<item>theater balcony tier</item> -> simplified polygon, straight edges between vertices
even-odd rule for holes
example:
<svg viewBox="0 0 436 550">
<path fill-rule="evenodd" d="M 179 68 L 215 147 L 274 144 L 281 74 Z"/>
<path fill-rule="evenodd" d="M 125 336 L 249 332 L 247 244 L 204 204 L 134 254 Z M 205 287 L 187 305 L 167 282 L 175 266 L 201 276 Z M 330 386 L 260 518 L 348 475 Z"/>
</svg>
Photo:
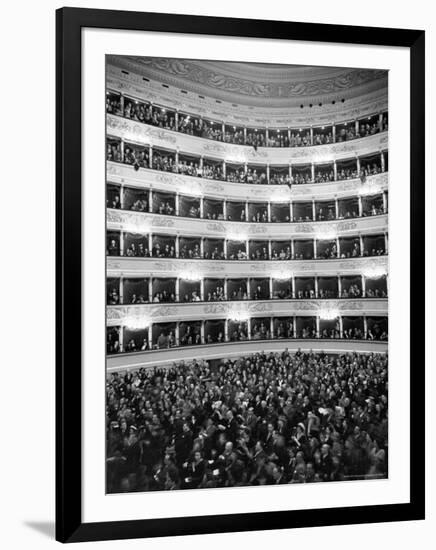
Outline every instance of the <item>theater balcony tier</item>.
<svg viewBox="0 0 436 550">
<path fill-rule="evenodd" d="M 128 305 L 137 306 L 148 304 L 177 303 L 185 306 L 189 303 L 211 303 L 243 301 L 288 300 L 317 299 L 325 301 L 335 299 L 386 299 L 388 294 L 388 284 L 387 275 L 375 271 L 364 273 L 334 275 L 330 274 L 320 275 L 295 275 L 285 271 L 281 273 L 277 271 L 267 276 L 256 275 L 244 277 L 240 275 L 233 277 L 223 276 L 216 273 L 210 276 L 202 277 L 197 272 L 195 277 L 190 276 L 193 272 L 165 274 L 156 273 L 147 277 L 142 273 L 131 275 L 109 273 L 107 281 L 107 305 L 112 306 Z"/>
<path fill-rule="evenodd" d="M 382 234 L 387 231 L 388 223 L 388 218 L 387 214 L 336 221 L 322 221 L 283 223 L 269 223 L 225 221 L 186 217 L 161 215 L 153 213 L 107 209 L 107 231 L 122 231 L 127 233 L 146 234 L 152 234 L 219 239 L 230 241 L 253 241 L 303 239 L 332 240 L 342 237 Z M 308 203 L 308 207 L 311 215 L 315 213 L 315 204 Z M 246 205 L 247 215 L 250 216 L 248 204 Z"/>
<path fill-rule="evenodd" d="M 231 302 L 170 304 L 148 304 L 107 307 L 107 326 L 138 326 L 142 323 L 147 324 L 216 319 L 248 319 L 268 317 L 287 317 L 304 316 L 333 319 L 345 316 L 376 316 L 386 317 L 388 313 L 388 299 L 357 299 L 351 300 L 274 300 L 240 301 Z"/>
<path fill-rule="evenodd" d="M 191 274 L 197 277 L 233 278 L 244 277 L 270 277 L 284 279 L 294 276 L 307 276 L 326 275 L 330 276 L 351 275 L 363 275 L 369 277 L 377 277 L 388 274 L 388 255 L 372 257 L 361 257 L 346 259 L 340 259 L 301 261 L 242 261 L 234 260 L 224 261 L 206 260 L 196 261 L 180 259 L 164 258 L 107 257 L 107 271 L 108 277 L 150 277 L 154 276 L 171 277 L 178 277 Z"/>
<path fill-rule="evenodd" d="M 388 342 L 382 341 L 349 340 L 339 339 L 326 340 L 316 339 L 272 339 L 274 340 L 257 341 L 231 342 L 220 344 L 182 347 L 171 349 L 151 350 L 147 352 L 114 354 L 107 357 L 107 371 L 112 372 L 158 366 L 168 366 L 183 361 L 188 362 L 194 360 L 198 361 L 242 357 L 260 352 L 269 353 L 279 353 L 286 349 L 293 353 L 299 350 L 317 353 L 321 352 L 334 354 L 351 353 L 388 353 Z"/>
<path fill-rule="evenodd" d="M 312 78 L 310 82 L 299 80 L 297 84 L 293 76 L 286 80 L 291 90 L 290 94 L 277 93 L 276 97 L 264 93 L 257 94 L 257 89 L 249 96 L 235 98 L 233 92 L 237 91 L 239 86 L 245 90 L 246 82 L 241 83 L 220 75 L 218 87 L 207 87 L 199 91 L 199 85 L 202 89 L 203 68 L 196 67 L 191 72 L 196 75 L 191 88 L 184 88 L 188 81 L 182 76 L 178 79 L 179 67 L 170 67 L 167 75 L 160 66 L 157 73 L 136 64 L 136 60 L 129 60 L 119 56 L 107 56 L 107 95 L 109 103 L 124 111 L 130 101 L 139 107 L 153 104 L 153 110 L 158 112 L 164 109 L 170 119 L 177 113 L 183 125 L 183 116 L 190 115 L 191 119 L 201 118 L 218 126 L 223 123 L 231 127 L 236 125 L 259 130 L 267 128 L 296 128 L 307 125 L 319 127 L 358 120 L 367 121 L 369 116 L 380 113 L 388 114 L 387 71 L 346 70 L 339 78 L 326 79 L 324 74 L 319 81 Z M 319 99 L 309 106 L 306 93 L 314 99 Z M 353 85 L 357 76 L 360 88 L 357 92 Z M 220 89 L 220 85 L 230 80 L 231 84 Z M 280 77 L 281 84 L 287 79 L 282 73 Z M 344 100 L 338 101 L 339 87 L 342 91 L 340 97 Z M 180 60 L 168 60 L 171 66 L 172 61 L 178 64 Z M 301 104 L 305 104 L 305 108 L 301 109 Z M 317 105 L 322 100 L 322 106 Z"/>
<path fill-rule="evenodd" d="M 160 149 L 177 151 L 200 157 L 206 157 L 237 164 L 248 163 L 278 165 L 317 163 L 321 164 L 357 156 L 365 156 L 388 149 L 388 132 L 386 131 L 362 138 L 332 144 L 302 147 L 257 147 L 219 142 L 160 128 L 114 115 L 107 114 L 107 135 L 130 143 L 142 145 L 150 145 Z"/>
<path fill-rule="evenodd" d="M 189 348 L 199 349 L 217 344 L 224 347 L 233 341 L 242 347 L 246 341 L 256 342 L 256 351 L 263 350 L 265 343 L 274 340 L 280 341 L 281 349 L 287 347 L 286 341 L 305 340 L 388 342 L 387 300 L 355 300 L 332 300 L 327 303 L 316 300 L 305 300 L 279 303 L 271 301 L 176 305 L 169 304 L 111 307 L 107 308 L 107 352 L 109 356 L 140 352 L 145 355 L 153 352 Z M 176 352 L 173 359 L 180 360 Z"/>
<path fill-rule="evenodd" d="M 137 171 L 131 166 L 115 162 L 107 162 L 107 179 L 108 185 L 147 191 L 151 190 L 157 193 L 162 193 L 174 196 L 183 196 L 225 201 L 244 202 L 249 201 L 250 203 L 261 202 L 281 205 L 293 202 L 307 201 L 338 200 L 355 197 L 363 198 L 376 195 L 382 195 L 388 191 L 388 172 L 367 177 L 363 184 L 360 178 L 316 184 L 289 185 L 258 185 L 220 181 L 171 173 L 155 170 L 141 168 Z"/>
</svg>

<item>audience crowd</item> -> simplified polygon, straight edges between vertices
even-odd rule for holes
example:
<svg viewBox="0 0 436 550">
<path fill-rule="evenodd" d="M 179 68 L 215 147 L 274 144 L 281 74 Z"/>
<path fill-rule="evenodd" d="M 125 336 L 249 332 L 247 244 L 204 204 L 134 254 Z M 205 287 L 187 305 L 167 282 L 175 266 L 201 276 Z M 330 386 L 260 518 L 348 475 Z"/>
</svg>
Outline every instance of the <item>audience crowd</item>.
<svg viewBox="0 0 436 550">
<path fill-rule="evenodd" d="M 286 484 L 387 478 L 388 456 L 388 357 L 383 354 L 358 354 L 330 355 L 299 352 L 292 354 L 285 350 L 281 353 L 257 354 L 232 360 L 225 360 L 213 365 L 200 361 L 163 368 L 154 368 L 108 374 L 106 390 L 107 416 L 107 489 L 108 493 Z"/>
<path fill-rule="evenodd" d="M 384 115 L 381 124 L 379 120 L 360 121 L 356 130 L 355 124 L 339 124 L 336 128 L 336 137 L 334 141 L 331 127 L 314 129 L 312 140 L 309 129 L 292 130 L 282 129 L 270 129 L 266 138 L 266 131 L 248 128 L 244 129 L 229 125 L 223 127 L 223 123 L 203 119 L 190 114 L 179 113 L 177 124 L 175 111 L 129 98 L 124 98 L 124 108 L 122 108 L 120 97 L 115 94 L 107 95 L 106 106 L 107 112 L 139 122 L 155 126 L 167 130 L 176 131 L 190 135 L 223 142 L 241 145 L 249 145 L 255 147 L 303 147 L 313 145 L 321 145 L 352 140 L 373 135 L 388 130 L 388 117 Z"/>
<path fill-rule="evenodd" d="M 162 151 L 155 149 L 152 156 L 151 167 L 155 170 L 203 178 L 237 183 L 285 185 L 298 185 L 316 183 L 326 183 L 335 181 L 333 169 L 315 172 L 313 178 L 310 166 L 300 170 L 294 169 L 291 177 L 288 170 L 286 174 L 272 171 L 268 178 L 266 166 L 253 167 L 248 165 L 246 169 L 243 165 L 237 167 L 227 164 L 225 170 L 221 163 L 212 163 L 206 159 L 201 163 L 199 158 L 192 160 L 181 159 L 177 162 L 175 153 Z M 141 168 L 150 168 L 149 154 L 147 149 L 130 147 L 126 145 L 122 155 L 119 143 L 108 143 L 106 157 L 108 161 L 122 162 L 132 166 L 137 170 Z M 374 162 L 363 161 L 359 172 L 355 169 L 338 169 L 336 178 L 338 181 L 360 177 L 363 182 L 369 176 L 378 174 L 382 172 L 381 164 Z"/>
</svg>

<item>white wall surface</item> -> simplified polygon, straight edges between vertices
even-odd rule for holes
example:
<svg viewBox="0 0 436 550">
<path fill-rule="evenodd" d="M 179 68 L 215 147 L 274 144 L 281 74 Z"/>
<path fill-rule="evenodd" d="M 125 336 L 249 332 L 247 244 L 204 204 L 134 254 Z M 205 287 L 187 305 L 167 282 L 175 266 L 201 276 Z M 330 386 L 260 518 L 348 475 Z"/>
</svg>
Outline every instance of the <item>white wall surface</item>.
<svg viewBox="0 0 436 550">
<path fill-rule="evenodd" d="M 63 4 L 55 1 L 36 2 L 24 1 L 7 3 L 2 7 L 1 56 L 1 181 L 0 187 L 2 252 L 1 286 L 2 290 L 0 333 L 2 337 L 0 403 L 1 412 L 0 439 L 0 545 L 9 550 L 21 548 L 40 550 L 54 547 L 54 328 L 54 255 L 55 41 L 55 9 Z M 424 28 L 427 32 L 427 67 L 434 70 L 427 73 L 427 282 L 435 277 L 436 260 L 429 255 L 434 248 L 435 222 L 431 214 L 436 206 L 432 182 L 430 127 L 436 125 L 435 110 L 429 101 L 434 88 L 435 43 L 433 39 L 436 23 L 431 2 L 418 0 L 403 7 L 387 1 L 369 0 L 362 4 L 341 0 L 302 2 L 284 2 L 279 0 L 242 2 L 227 0 L 216 2 L 161 0 L 155 3 L 129 0 L 99 2 L 74 0 L 73 6 L 156 11 L 207 15 L 414 28 Z M 334 549 L 345 543 L 351 549 L 408 548 L 431 548 L 436 534 L 434 467 L 427 470 L 428 518 L 425 522 L 417 522 L 201 536 L 147 541 L 148 548 L 158 549 L 237 548 L 294 547 Z M 435 294 L 428 283 L 427 294 L 427 338 L 428 342 L 427 399 L 428 465 L 435 456 L 434 420 L 435 400 L 430 400 L 435 388 L 434 364 L 435 355 L 433 332 L 434 324 L 429 315 L 435 304 Z M 106 548 L 144 548 L 144 541 L 104 542 Z"/>
</svg>

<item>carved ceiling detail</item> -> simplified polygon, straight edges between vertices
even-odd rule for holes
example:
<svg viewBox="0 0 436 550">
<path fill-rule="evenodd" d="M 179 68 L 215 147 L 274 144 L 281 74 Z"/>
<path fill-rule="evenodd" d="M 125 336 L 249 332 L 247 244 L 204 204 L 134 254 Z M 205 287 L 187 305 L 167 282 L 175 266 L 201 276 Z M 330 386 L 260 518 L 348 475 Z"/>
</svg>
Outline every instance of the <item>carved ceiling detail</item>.
<svg viewBox="0 0 436 550">
<path fill-rule="evenodd" d="M 239 124 L 265 125 L 317 123 L 324 124 L 387 109 L 387 71 L 366 69 L 339 68 L 314 68 L 311 74 L 308 69 L 296 78 L 292 77 L 294 68 L 282 65 L 280 70 L 270 71 L 263 66 L 255 75 L 237 77 L 233 72 L 216 70 L 222 65 L 227 67 L 230 63 L 212 63 L 174 59 L 109 56 L 108 86 L 134 96 L 165 104 L 169 107 L 194 113 L 217 120 L 222 119 Z M 302 103 L 306 105 L 305 109 L 299 109 Z M 314 108 L 306 107 L 311 102 Z M 346 99 L 345 103 L 339 102 L 342 98 Z"/>
</svg>

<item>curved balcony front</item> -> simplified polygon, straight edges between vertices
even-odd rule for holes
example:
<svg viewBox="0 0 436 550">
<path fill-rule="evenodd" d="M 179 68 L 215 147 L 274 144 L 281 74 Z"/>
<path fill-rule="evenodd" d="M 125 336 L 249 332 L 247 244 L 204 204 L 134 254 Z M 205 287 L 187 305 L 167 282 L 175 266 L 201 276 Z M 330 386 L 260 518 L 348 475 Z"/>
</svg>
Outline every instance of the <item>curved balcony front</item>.
<svg viewBox="0 0 436 550">
<path fill-rule="evenodd" d="M 157 234 L 190 237 L 202 237 L 216 239 L 239 240 L 268 240 L 275 239 L 279 240 L 294 239 L 309 239 L 327 240 L 342 237 L 379 234 L 387 232 L 388 222 L 388 214 L 346 220 L 330 221 L 279 223 L 262 223 L 227 221 L 215 221 L 204 219 L 162 215 L 158 214 L 107 209 L 107 229 L 140 234 Z"/>
<path fill-rule="evenodd" d="M 195 346 L 173 349 L 152 350 L 145 353 L 139 353 L 112 355 L 107 356 L 107 372 L 115 372 L 119 370 L 137 369 L 142 367 L 167 366 L 176 362 L 196 360 L 209 360 L 231 358 L 249 355 L 261 352 L 270 353 L 281 353 L 285 349 L 294 352 L 300 350 L 318 353 L 322 352 L 334 354 L 349 353 L 388 353 L 388 342 L 376 341 L 355 340 L 351 341 L 347 340 L 291 339 L 279 339 L 281 340 L 233 342 L 218 344 Z"/>
<path fill-rule="evenodd" d="M 364 183 L 358 178 L 333 182 L 292 185 L 291 189 L 286 185 L 259 185 L 244 183 L 236 183 L 190 176 L 142 168 L 134 170 L 133 166 L 115 162 L 107 161 L 107 182 L 136 188 L 150 189 L 167 193 L 177 193 L 190 196 L 241 201 L 281 203 L 306 200 L 322 200 L 346 198 L 352 196 L 362 196 L 380 194 L 388 190 L 388 171 L 367 177 Z"/>
<path fill-rule="evenodd" d="M 368 257 L 359 257 L 351 259 L 330 259 L 302 261 L 274 261 L 224 260 L 220 261 L 212 260 L 195 261 L 182 259 L 164 258 L 148 258 L 114 257 L 108 256 L 107 261 L 107 274 L 111 277 L 127 276 L 138 277 L 160 276 L 175 277 L 182 273 L 189 273 L 194 268 L 199 277 L 227 277 L 231 278 L 244 277 L 277 277 L 326 275 L 330 276 L 372 274 L 386 274 L 388 270 L 388 256 Z"/>
<path fill-rule="evenodd" d="M 149 323 L 155 323 L 233 318 L 236 314 L 250 319 L 258 317 L 287 317 L 300 316 L 321 317 L 327 312 L 334 312 L 339 316 L 388 316 L 388 299 L 361 299 L 343 300 L 267 300 L 245 301 L 156 304 L 151 304 L 112 306 L 107 306 L 107 326 L 127 326 L 134 321 L 145 320 Z"/>
<path fill-rule="evenodd" d="M 349 141 L 322 145 L 288 148 L 262 147 L 255 148 L 251 146 L 228 144 L 159 128 L 107 113 L 107 135 L 129 142 L 161 148 L 175 150 L 200 157 L 206 157 L 233 163 L 245 163 L 279 165 L 302 164 L 313 162 L 319 164 L 342 160 L 355 156 L 362 156 L 380 152 L 388 148 L 388 131 L 383 132 L 370 136 Z"/>
</svg>

